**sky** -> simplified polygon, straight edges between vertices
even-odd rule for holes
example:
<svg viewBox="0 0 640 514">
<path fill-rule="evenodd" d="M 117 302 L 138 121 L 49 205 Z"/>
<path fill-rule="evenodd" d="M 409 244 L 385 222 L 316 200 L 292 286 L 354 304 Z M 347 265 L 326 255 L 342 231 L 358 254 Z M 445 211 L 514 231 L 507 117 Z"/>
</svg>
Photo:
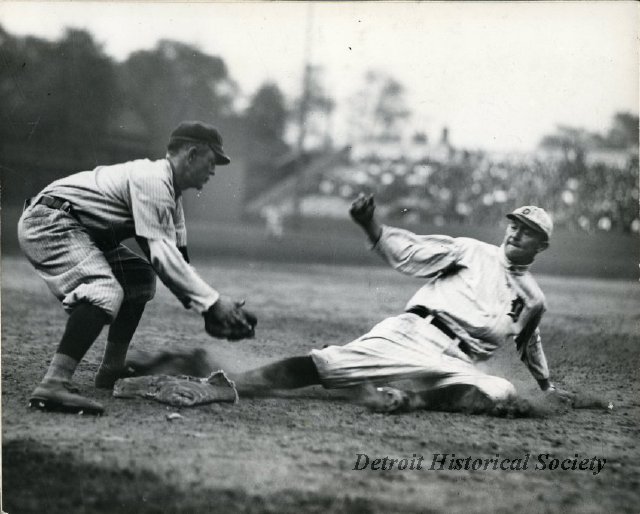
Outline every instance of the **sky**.
<svg viewBox="0 0 640 514">
<path fill-rule="evenodd" d="M 214 2 L 23 2 L 4 1 L 0 3 L 0 23 L 11 35 L 33 35 L 49 39 L 58 38 L 67 26 L 89 30 L 107 54 L 120 62 L 136 49 L 152 49 L 159 39 L 172 39 L 195 45 L 202 51 L 222 58 L 247 99 L 266 81 L 276 82 L 290 100 L 301 93 L 304 58 L 324 69 L 324 87 L 337 101 L 335 130 L 337 139 L 350 102 L 360 87 L 367 69 L 386 72 L 403 84 L 414 125 L 436 139 L 445 125 L 449 127 L 451 141 L 455 146 L 504 151 L 532 150 L 543 135 L 553 132 L 558 123 L 605 133 L 615 111 L 639 112 L 638 49 L 639 6 L 634 2 L 388 2 Z"/>
</svg>

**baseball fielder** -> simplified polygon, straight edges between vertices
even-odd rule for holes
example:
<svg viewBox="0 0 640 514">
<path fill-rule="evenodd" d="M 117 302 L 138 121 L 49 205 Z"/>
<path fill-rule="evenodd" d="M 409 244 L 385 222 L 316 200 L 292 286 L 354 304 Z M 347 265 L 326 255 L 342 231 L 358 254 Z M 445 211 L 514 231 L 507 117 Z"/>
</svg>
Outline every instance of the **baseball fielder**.
<svg viewBox="0 0 640 514">
<path fill-rule="evenodd" d="M 138 160 L 78 173 L 54 182 L 27 202 L 18 227 L 19 242 L 25 255 L 69 314 L 64 334 L 44 378 L 31 395 L 30 406 L 42 409 L 101 414 L 103 406 L 82 396 L 72 384 L 73 372 L 105 325 L 110 325 L 104 357 L 95 379 L 96 387 L 111 388 L 117 379 L 126 375 L 125 360 L 128 347 L 147 302 L 155 296 L 155 274 L 187 308 L 192 308 L 204 316 L 206 332 L 215 337 L 233 339 L 252 338 L 257 319 L 243 308 L 243 304 L 221 295 L 201 279 L 189 264 L 182 198 L 183 191 L 192 188 L 200 190 L 215 172 L 216 165 L 226 165 L 231 161 L 223 150 L 221 134 L 213 126 L 199 122 L 182 122 L 171 134 L 166 158 L 155 161 Z M 147 259 L 140 257 L 120 243 L 130 237 L 135 237 Z"/>
<path fill-rule="evenodd" d="M 507 216 L 510 222 L 501 246 L 487 244 L 471 238 L 454 238 L 442 235 L 419 236 L 406 230 L 380 225 L 374 215 L 374 197 L 361 195 L 352 204 L 350 214 L 368 236 L 375 250 L 397 271 L 423 280 L 424 284 L 409 301 L 403 313 L 383 320 L 363 336 L 343 346 L 335 345 L 312 351 L 308 356 L 288 358 L 232 377 L 240 391 L 291 388 L 320 384 L 327 388 L 343 388 L 367 384 L 389 385 L 411 378 L 412 385 L 418 384 L 419 395 L 407 395 L 397 388 L 377 388 L 383 394 L 380 410 L 385 411 L 416 407 L 456 410 L 472 402 L 491 405 L 515 395 L 515 388 L 507 379 L 482 373 L 474 364 L 489 358 L 499 346 L 512 340 L 519 355 L 543 391 L 569 400 L 569 394 L 552 386 L 538 327 L 545 308 L 544 296 L 528 270 L 536 255 L 547 248 L 553 222 L 543 209 L 533 206 L 520 207 Z"/>
</svg>

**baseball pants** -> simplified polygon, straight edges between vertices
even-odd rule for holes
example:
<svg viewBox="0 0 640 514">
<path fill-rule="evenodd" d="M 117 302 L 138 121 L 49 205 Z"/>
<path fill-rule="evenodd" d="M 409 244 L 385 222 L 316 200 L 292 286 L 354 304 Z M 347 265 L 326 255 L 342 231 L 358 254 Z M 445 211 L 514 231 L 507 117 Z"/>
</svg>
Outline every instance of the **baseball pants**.
<svg viewBox="0 0 640 514">
<path fill-rule="evenodd" d="M 18 224 L 18 235 L 21 249 L 52 292 L 62 303 L 65 310 L 70 311 L 80 302 L 88 302 L 104 310 L 112 320 L 117 316 L 120 306 L 124 300 L 135 303 L 148 302 L 155 294 L 155 272 L 149 262 L 121 244 L 107 250 L 100 249 L 83 225 L 71 213 L 41 205 L 29 206 L 23 213 Z"/>
<path fill-rule="evenodd" d="M 477 369 L 470 360 L 463 360 L 460 355 L 454 357 L 448 350 L 452 344 L 452 340 L 426 320 L 413 314 L 405 313 L 382 321 L 369 332 L 354 341 L 343 346 L 329 346 L 321 350 L 312 350 L 310 354 L 316 366 L 323 385 L 327 388 L 351 387 L 366 384 L 388 384 L 409 379 L 416 379 L 422 391 L 437 390 L 456 385 L 472 385 L 494 401 L 507 399 L 516 393 L 513 385 L 505 379 L 486 374 Z"/>
</svg>

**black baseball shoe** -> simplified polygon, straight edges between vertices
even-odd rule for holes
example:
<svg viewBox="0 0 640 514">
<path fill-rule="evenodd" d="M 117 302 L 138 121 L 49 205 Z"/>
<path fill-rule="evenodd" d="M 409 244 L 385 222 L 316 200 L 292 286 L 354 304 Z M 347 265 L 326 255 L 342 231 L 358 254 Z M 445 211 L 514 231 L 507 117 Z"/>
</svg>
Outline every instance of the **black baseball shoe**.
<svg viewBox="0 0 640 514">
<path fill-rule="evenodd" d="M 99 403 L 84 397 L 79 394 L 79 390 L 68 381 L 56 379 L 45 379 L 34 390 L 29 400 L 29 407 L 32 408 L 45 411 L 84 414 L 99 415 L 104 412 L 103 406 Z"/>
<path fill-rule="evenodd" d="M 100 367 L 95 375 L 94 382 L 95 387 L 101 389 L 113 389 L 116 381 L 123 378 L 128 378 L 137 376 L 136 370 L 131 367 L 132 366 L 124 366 L 113 368 L 102 366 Z"/>
<path fill-rule="evenodd" d="M 408 393 L 399 389 L 388 387 L 376 387 L 374 395 L 369 397 L 365 403 L 366 405 L 371 411 L 379 413 L 388 413 L 386 414 L 408 412 L 410 409 L 410 397 Z"/>
</svg>

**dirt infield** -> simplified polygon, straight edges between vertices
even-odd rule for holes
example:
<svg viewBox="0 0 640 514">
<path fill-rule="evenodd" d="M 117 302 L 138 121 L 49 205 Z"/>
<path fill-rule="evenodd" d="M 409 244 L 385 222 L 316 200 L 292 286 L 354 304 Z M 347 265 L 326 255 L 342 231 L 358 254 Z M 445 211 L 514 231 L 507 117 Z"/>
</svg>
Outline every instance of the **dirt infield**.
<svg viewBox="0 0 640 514">
<path fill-rule="evenodd" d="M 638 447 L 640 412 L 640 289 L 637 283 L 540 277 L 550 307 L 541 328 L 554 381 L 567 388 L 592 393 L 614 404 L 613 410 L 567 410 L 550 416 L 516 419 L 423 411 L 393 416 L 374 414 L 336 394 L 315 387 L 274 398 L 242 398 L 238 404 L 217 404 L 181 410 L 182 419 L 167 421 L 168 407 L 145 400 L 120 400 L 91 387 L 105 341 L 103 334 L 76 373 L 81 390 L 104 403 L 108 412 L 100 418 L 35 412 L 26 407 L 28 395 L 45 370 L 65 323 L 65 314 L 22 258 L 4 257 L 2 265 L 2 362 L 3 510 L 11 514 L 43 513 L 378 512 L 636 512 L 640 501 L 640 451 Z M 385 269 L 227 261 L 211 265 L 195 262 L 206 278 L 224 292 L 245 298 L 260 318 L 256 340 L 231 344 L 204 336 L 201 319 L 186 311 L 161 285 L 156 299 L 149 306 L 133 343 L 137 349 L 204 347 L 231 370 L 353 339 L 387 315 L 399 312 L 420 283 Z M 511 378 L 523 396 L 539 402 L 534 382 L 511 348 L 502 348 L 490 363 L 490 372 Z M 488 470 L 430 469 L 435 455 L 482 461 L 508 459 L 511 467 L 522 467 L 529 454 L 527 470 Z M 355 470 L 358 454 L 374 458 L 407 459 L 405 470 Z M 570 469 L 549 469 L 556 458 Z M 598 474 L 594 458 L 607 460 Z M 592 469 L 577 469 L 585 459 Z M 422 470 L 415 465 L 422 456 Z"/>
</svg>

